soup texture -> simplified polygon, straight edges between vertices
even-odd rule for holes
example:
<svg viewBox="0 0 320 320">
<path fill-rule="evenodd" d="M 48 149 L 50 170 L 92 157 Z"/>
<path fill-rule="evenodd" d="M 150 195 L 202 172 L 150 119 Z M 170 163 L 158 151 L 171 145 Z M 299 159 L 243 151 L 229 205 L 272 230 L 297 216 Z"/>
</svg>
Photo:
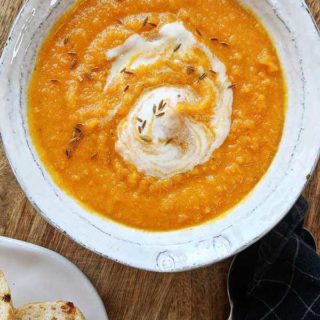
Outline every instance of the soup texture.
<svg viewBox="0 0 320 320">
<path fill-rule="evenodd" d="M 266 31 L 254 14 L 234 0 L 84 0 L 76 2 L 57 22 L 45 40 L 38 54 L 28 91 L 28 119 L 31 136 L 42 163 L 57 185 L 90 211 L 127 226 L 152 231 L 175 230 L 204 223 L 221 216 L 241 201 L 252 190 L 267 171 L 277 151 L 282 135 L 285 114 L 286 92 L 282 70 L 275 48 Z"/>
</svg>

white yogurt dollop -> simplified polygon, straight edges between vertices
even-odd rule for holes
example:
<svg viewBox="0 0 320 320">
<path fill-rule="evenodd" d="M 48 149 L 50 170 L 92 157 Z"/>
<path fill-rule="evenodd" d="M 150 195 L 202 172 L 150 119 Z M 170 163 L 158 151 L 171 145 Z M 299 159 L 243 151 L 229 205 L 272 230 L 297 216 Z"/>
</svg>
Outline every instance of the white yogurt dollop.
<svg viewBox="0 0 320 320">
<path fill-rule="evenodd" d="M 216 99 L 212 107 L 212 114 L 208 122 L 198 121 L 187 114 L 179 111 L 179 104 L 184 103 L 196 106 L 201 103 L 201 96 L 198 96 L 191 86 L 180 86 L 164 85 L 144 91 L 127 116 L 120 124 L 118 128 L 118 139 L 116 143 L 116 150 L 125 160 L 135 165 L 137 169 L 148 175 L 162 179 L 169 178 L 180 173 L 184 173 L 209 160 L 213 152 L 222 145 L 230 130 L 233 95 L 224 65 L 217 59 L 205 45 L 199 42 L 191 32 L 187 30 L 181 21 L 164 25 L 159 30 L 159 37 L 155 40 L 148 40 L 135 34 L 130 37 L 120 46 L 107 51 L 107 59 L 114 59 L 109 77 L 106 84 L 106 89 L 111 86 L 124 69 L 133 71 L 144 65 L 152 65 L 160 59 L 165 61 L 170 59 L 183 65 L 190 54 L 195 54 L 195 49 L 200 50 L 207 58 L 216 74 L 215 82 L 209 78 L 204 79 L 209 82 Z M 196 70 L 200 74 L 206 71 L 202 65 L 195 66 Z"/>
</svg>

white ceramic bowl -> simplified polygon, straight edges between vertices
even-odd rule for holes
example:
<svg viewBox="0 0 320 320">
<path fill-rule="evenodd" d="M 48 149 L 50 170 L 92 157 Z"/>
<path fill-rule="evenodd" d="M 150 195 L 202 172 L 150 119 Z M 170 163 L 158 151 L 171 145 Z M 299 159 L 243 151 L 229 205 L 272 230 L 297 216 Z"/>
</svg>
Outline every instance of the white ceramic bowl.
<svg viewBox="0 0 320 320">
<path fill-rule="evenodd" d="M 34 65 L 37 48 L 57 18 L 74 1 L 70 0 L 53 0 L 49 1 L 29 0 L 25 4 L 16 21 L 2 56 L 0 74 L 1 81 L 0 94 L 0 128 L 5 149 L 12 168 L 16 176 L 29 199 L 46 220 L 80 244 L 97 253 L 124 264 L 144 269 L 162 272 L 178 271 L 195 268 L 213 263 L 235 254 L 259 239 L 280 221 L 294 203 L 301 192 L 318 159 L 320 142 L 320 79 L 319 75 L 320 59 L 320 42 L 319 33 L 303 0 L 247 0 L 243 1 L 260 17 L 273 38 L 281 59 L 285 72 L 289 90 L 289 102 L 283 138 L 277 155 L 266 175 L 250 195 L 224 218 L 211 223 L 179 231 L 162 233 L 150 233 L 128 228 L 100 218 L 87 212 L 55 185 L 43 167 L 31 142 L 26 119 L 26 89 L 30 73 Z"/>
</svg>

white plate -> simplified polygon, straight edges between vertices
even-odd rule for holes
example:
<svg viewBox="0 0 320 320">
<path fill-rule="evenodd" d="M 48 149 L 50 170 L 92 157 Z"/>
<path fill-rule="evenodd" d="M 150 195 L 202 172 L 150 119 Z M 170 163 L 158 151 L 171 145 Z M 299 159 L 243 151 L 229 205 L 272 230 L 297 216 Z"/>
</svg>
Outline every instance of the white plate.
<svg viewBox="0 0 320 320">
<path fill-rule="evenodd" d="M 103 304 L 95 289 L 87 278 L 78 268 L 65 258 L 58 254 L 50 250 L 28 243 L 3 237 L 0 237 L 0 269 L 4 272 L 12 293 L 13 302 L 15 307 L 19 307 L 26 304 L 36 302 L 63 300 L 70 301 L 80 308 L 87 320 L 107 320 L 108 318 Z"/>
<path fill-rule="evenodd" d="M 277 154 L 270 168 L 262 180 L 248 197 L 229 212 L 224 218 L 202 225 L 173 232 L 153 233 L 132 229 L 89 213 L 55 184 L 43 166 L 34 147 L 30 136 L 26 113 L 27 108 L 26 91 L 38 48 L 58 17 L 72 4 L 75 0 L 27 0 L 16 21 L 0 62 L 0 128 L 5 150 L 14 173 L 29 199 L 47 221 L 88 249 L 119 262 L 139 268 L 160 272 L 169 272 L 186 270 L 208 265 L 234 255 L 256 241 L 272 229 L 286 214 L 299 196 L 318 160 L 320 145 L 320 119 L 319 115 L 320 85 L 319 69 L 320 63 L 320 40 L 318 31 L 303 0 L 243 0 L 260 18 L 272 37 L 280 57 L 288 84 L 288 107 L 283 137 Z"/>
</svg>

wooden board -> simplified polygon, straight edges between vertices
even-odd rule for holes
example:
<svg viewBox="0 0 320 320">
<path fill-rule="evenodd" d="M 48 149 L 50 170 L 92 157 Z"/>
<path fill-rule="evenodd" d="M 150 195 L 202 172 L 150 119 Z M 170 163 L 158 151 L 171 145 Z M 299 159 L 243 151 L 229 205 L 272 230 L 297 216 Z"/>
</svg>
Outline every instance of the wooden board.
<svg viewBox="0 0 320 320">
<path fill-rule="evenodd" d="M 27 200 L 15 179 L 10 169 L 0 145 L 0 234 L 6 236 L 34 243 L 54 250 L 71 260 L 85 273 L 96 287 L 104 302 L 111 320 L 129 320 L 133 319 L 142 320 L 187 320 L 191 319 L 202 320 L 226 320 L 229 310 L 226 288 L 226 277 L 230 261 L 226 261 L 204 269 L 177 274 L 158 274 L 136 270 L 107 260 L 81 247 L 47 224 L 36 212 Z M 306 224 L 314 233 L 320 246 L 320 164 L 319 164 L 305 192 L 306 196 L 310 203 L 310 211 Z M 0 0 L 0 50 L 2 50 L 10 28 L 23 0 Z M 320 0 L 308 0 L 311 10 L 320 26 Z"/>
</svg>

